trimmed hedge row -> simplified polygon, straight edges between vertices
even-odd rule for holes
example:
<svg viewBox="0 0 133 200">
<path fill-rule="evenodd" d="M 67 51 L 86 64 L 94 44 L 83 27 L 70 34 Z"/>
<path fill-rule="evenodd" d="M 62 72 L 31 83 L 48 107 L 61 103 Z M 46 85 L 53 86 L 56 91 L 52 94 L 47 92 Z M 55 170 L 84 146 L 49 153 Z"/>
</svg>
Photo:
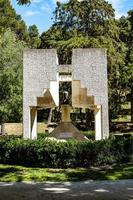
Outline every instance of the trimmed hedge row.
<svg viewBox="0 0 133 200">
<path fill-rule="evenodd" d="M 4 138 L 0 138 L 0 163 L 7 164 L 21 165 L 25 166 L 36 167 L 62 168 L 73 167 L 84 167 L 97 166 L 109 164 L 120 163 L 127 162 L 131 160 L 133 153 L 133 137 L 127 138 L 110 139 L 102 141 L 92 141 L 82 142 L 72 141 L 62 142 L 50 141 L 42 139 L 34 140 L 23 140 L 22 138 L 12 137 L 6 137 Z"/>
</svg>

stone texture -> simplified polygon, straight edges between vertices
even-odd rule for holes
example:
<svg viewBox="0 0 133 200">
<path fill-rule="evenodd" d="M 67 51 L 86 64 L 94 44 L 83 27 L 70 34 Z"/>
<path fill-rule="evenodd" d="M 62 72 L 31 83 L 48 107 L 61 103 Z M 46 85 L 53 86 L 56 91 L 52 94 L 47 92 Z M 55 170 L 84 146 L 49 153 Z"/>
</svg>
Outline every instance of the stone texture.
<svg viewBox="0 0 133 200">
<path fill-rule="evenodd" d="M 24 56 L 23 61 L 24 65 L 23 74 L 24 81 L 23 90 L 23 110 L 24 138 L 31 138 L 30 127 L 30 112 L 31 108 L 37 106 L 37 97 L 42 97 L 44 89 L 50 89 L 50 81 L 56 81 L 58 82 L 57 78 L 57 74 L 61 72 L 61 71 L 66 72 L 72 72 L 72 79 L 76 81 L 80 80 L 81 84 L 81 88 L 87 88 L 87 95 L 89 98 L 94 97 L 94 99 L 89 99 L 96 105 L 101 105 L 102 109 L 102 134 L 101 139 L 107 138 L 109 134 L 108 113 L 108 96 L 107 73 L 107 59 L 105 49 L 91 48 L 89 49 L 74 49 L 72 57 L 72 64 L 64 66 L 58 65 L 57 56 L 56 50 L 54 49 L 44 50 L 46 49 L 38 50 L 40 49 L 32 50 L 28 50 L 24 51 Z M 80 92 L 86 92 L 84 89 Z M 58 99 L 56 101 L 58 104 Z"/>
<path fill-rule="evenodd" d="M 102 137 L 103 139 L 109 136 L 109 132 L 108 115 L 108 93 L 107 74 L 107 60 L 106 53 L 105 49 L 97 48 L 90 48 L 88 49 L 74 49 L 73 52 L 72 60 L 73 76 L 73 80 L 80 80 L 81 82 L 82 87 L 86 87 L 87 88 L 88 96 L 93 95 L 95 99 L 95 104 L 97 105 L 101 105 L 102 107 L 102 131 L 103 129 Z"/>
<path fill-rule="evenodd" d="M 61 105 L 62 119 L 61 118 L 62 122 L 71 122 L 70 116 L 71 110 L 71 105 L 70 107 L 67 103 L 66 105 Z"/>
<path fill-rule="evenodd" d="M 50 89 L 46 89 L 44 93 L 43 97 L 37 97 L 37 107 L 49 108 L 53 108 L 57 106 L 56 105 L 52 96 L 49 90 Z"/>
<path fill-rule="evenodd" d="M 80 132 L 71 122 L 61 122 L 49 135 L 49 137 L 54 137 L 58 139 L 68 139 L 75 138 L 73 139 L 84 141 L 89 139 L 82 134 Z"/>
<path fill-rule="evenodd" d="M 52 81 L 56 80 L 57 66 L 57 57 L 56 50 L 52 49 L 47 50 L 43 49 L 43 50 L 34 49 L 24 50 L 23 61 L 23 120 L 24 128 L 23 130 L 24 134 L 24 138 L 31 138 L 30 131 L 30 107 L 35 106 L 37 106 L 37 97 L 39 97 L 43 96 L 43 92 L 45 88 L 50 88 L 50 81 Z"/>
<path fill-rule="evenodd" d="M 66 139 L 75 138 L 77 140 L 88 140 L 87 137 L 86 137 L 82 134 L 80 132 L 71 122 L 70 115 L 71 110 L 71 106 L 67 104 L 66 105 L 62 105 L 61 107 L 62 117 L 62 122 L 51 132 L 49 136 L 52 137 L 54 137 L 58 139 Z"/>
<path fill-rule="evenodd" d="M 72 83 L 72 106 L 78 108 L 88 108 L 93 105 L 94 107 L 94 96 L 88 96 L 87 93 L 87 88 L 81 88 L 81 81 L 77 80 L 78 81 L 73 80 Z"/>
</svg>

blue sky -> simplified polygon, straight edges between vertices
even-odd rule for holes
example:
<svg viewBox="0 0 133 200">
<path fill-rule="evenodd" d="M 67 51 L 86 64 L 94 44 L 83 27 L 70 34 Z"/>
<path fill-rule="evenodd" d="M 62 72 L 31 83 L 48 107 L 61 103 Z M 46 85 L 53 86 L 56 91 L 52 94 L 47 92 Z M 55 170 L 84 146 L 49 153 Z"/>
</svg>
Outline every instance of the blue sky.
<svg viewBox="0 0 133 200">
<path fill-rule="evenodd" d="M 51 25 L 53 21 L 51 18 L 52 18 L 54 9 L 55 9 L 56 4 L 56 0 L 32 0 L 32 3 L 28 6 L 21 6 L 17 5 L 16 0 L 11 0 L 11 2 L 17 13 L 21 15 L 25 22 L 26 22 L 27 26 L 35 24 L 37 25 L 40 33 L 47 30 Z M 112 4 L 115 9 L 116 17 L 118 18 L 123 15 L 126 15 L 127 11 L 131 9 L 133 9 L 133 0 L 108 0 L 109 3 L 113 3 Z M 68 1 L 66 0 L 59 0 L 62 2 Z"/>
</svg>

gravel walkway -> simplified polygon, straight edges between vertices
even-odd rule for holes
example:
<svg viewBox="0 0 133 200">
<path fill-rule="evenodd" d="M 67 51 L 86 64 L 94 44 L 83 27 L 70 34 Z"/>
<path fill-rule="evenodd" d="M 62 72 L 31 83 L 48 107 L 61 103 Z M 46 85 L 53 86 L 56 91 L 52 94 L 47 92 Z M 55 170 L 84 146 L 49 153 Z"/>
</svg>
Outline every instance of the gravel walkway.
<svg viewBox="0 0 133 200">
<path fill-rule="evenodd" d="M 120 181 L 92 181 L 76 182 L 52 183 L 54 182 L 38 183 L 29 183 L 24 182 L 20 183 L 0 183 L 0 200 L 53 200 L 104 200 L 133 200 L 133 180 L 122 180 Z"/>
</svg>

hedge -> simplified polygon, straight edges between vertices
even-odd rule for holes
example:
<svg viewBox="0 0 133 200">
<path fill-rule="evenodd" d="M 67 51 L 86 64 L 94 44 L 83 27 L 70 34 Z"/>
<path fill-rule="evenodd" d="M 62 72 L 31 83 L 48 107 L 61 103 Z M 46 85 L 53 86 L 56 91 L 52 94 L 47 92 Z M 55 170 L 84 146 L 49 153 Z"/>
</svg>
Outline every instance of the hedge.
<svg viewBox="0 0 133 200">
<path fill-rule="evenodd" d="M 75 141 L 59 142 L 46 140 L 42 139 L 34 140 L 24 140 L 18 137 L 0 137 L 0 164 L 7 164 L 20 165 L 34 167 L 60 168 L 88 167 L 92 166 L 111 165 L 117 163 L 121 163 L 131 161 L 133 153 L 133 137 L 127 138 L 122 138 L 114 139 L 114 138 L 101 141 L 95 141 L 79 142 Z"/>
</svg>

